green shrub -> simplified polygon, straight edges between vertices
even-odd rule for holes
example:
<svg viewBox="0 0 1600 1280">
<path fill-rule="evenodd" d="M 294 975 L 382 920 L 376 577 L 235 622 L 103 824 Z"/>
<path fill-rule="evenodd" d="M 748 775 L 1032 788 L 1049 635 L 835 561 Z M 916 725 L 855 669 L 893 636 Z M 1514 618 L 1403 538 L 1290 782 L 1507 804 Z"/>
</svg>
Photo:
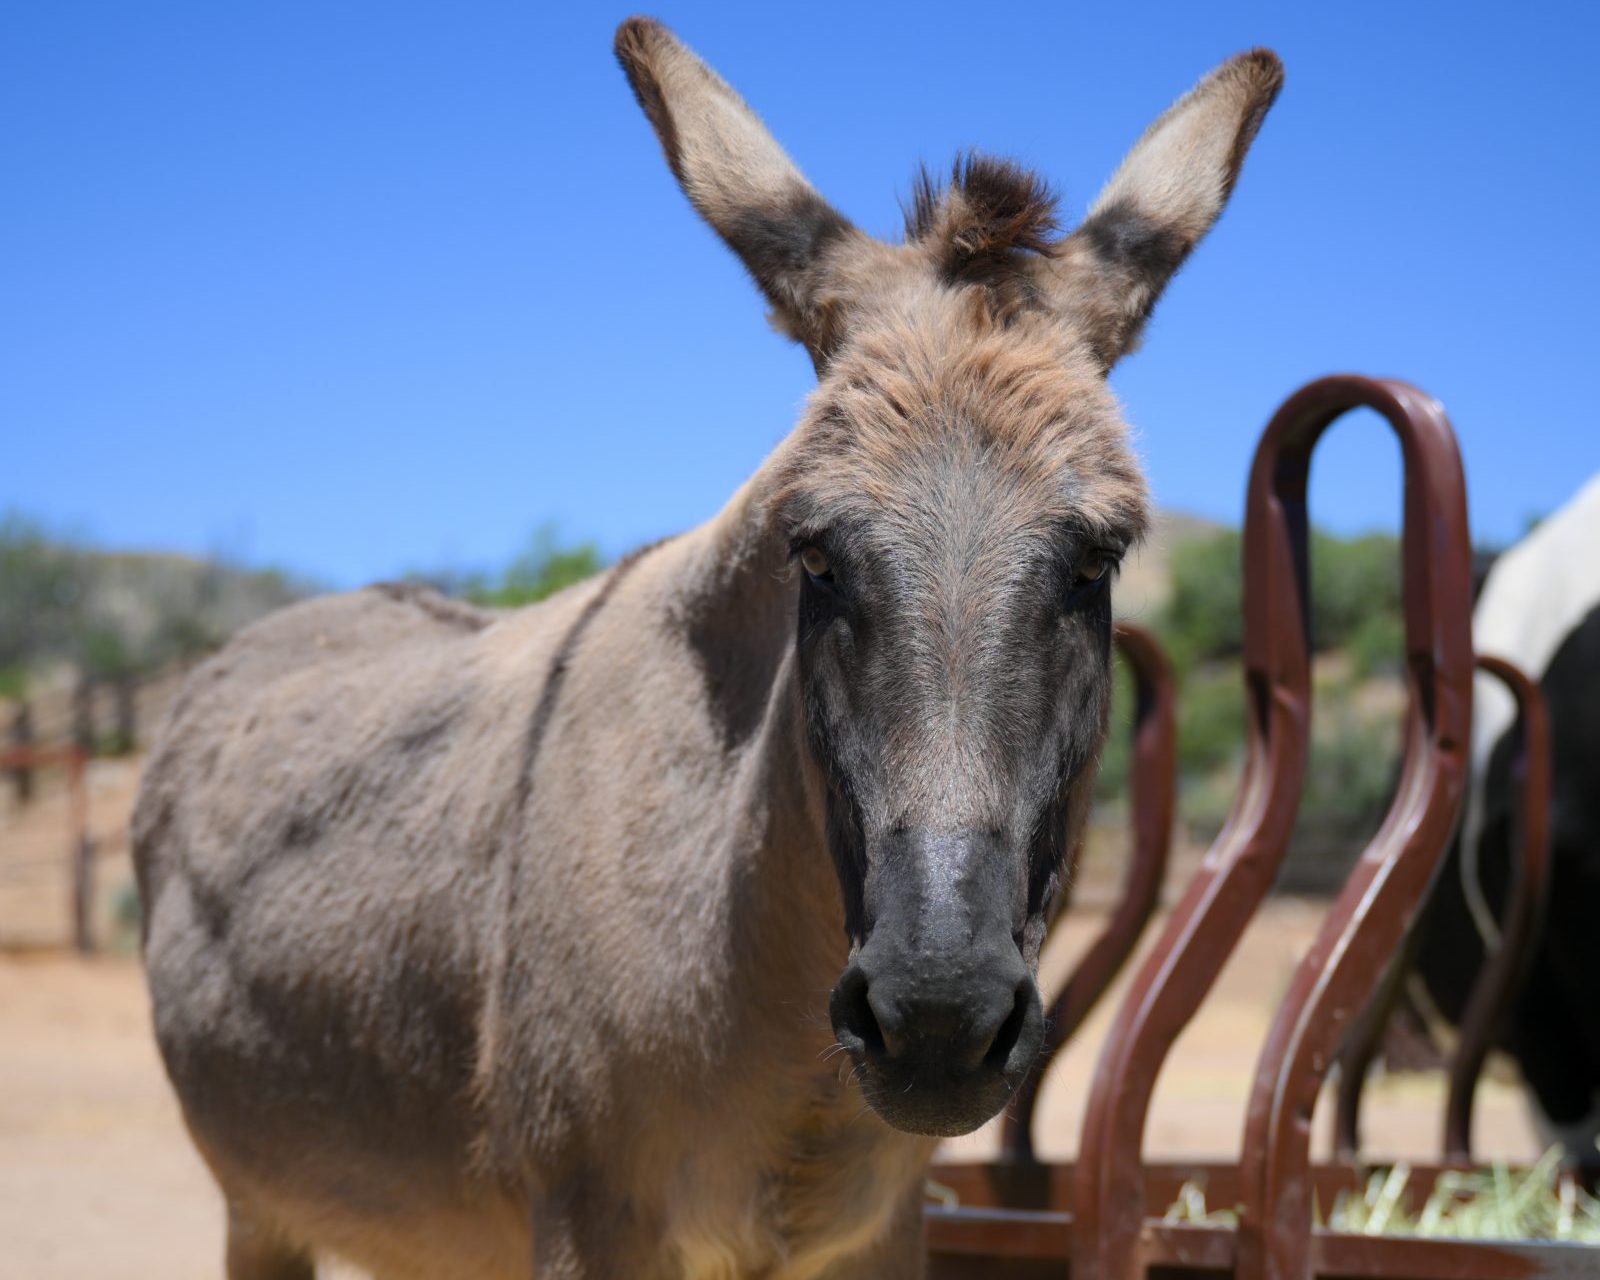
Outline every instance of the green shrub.
<svg viewBox="0 0 1600 1280">
<path fill-rule="evenodd" d="M 1389 534 L 1372 534 L 1346 540 L 1313 530 L 1310 549 L 1312 647 L 1320 652 L 1347 646 L 1363 631 L 1374 656 L 1388 636 L 1398 634 L 1401 612 L 1398 542 Z M 1155 625 L 1175 664 L 1183 669 L 1200 662 L 1234 658 L 1242 649 L 1242 540 L 1239 531 L 1226 530 L 1176 546 L 1171 559 L 1172 593 Z"/>
<path fill-rule="evenodd" d="M 85 627 L 79 636 L 79 665 L 86 674 L 94 679 L 113 680 L 126 676 L 135 670 L 136 666 L 128 644 L 120 629 L 108 623 L 94 623 Z"/>
<path fill-rule="evenodd" d="M 28 685 L 26 669 L 19 665 L 0 667 L 0 699 L 20 700 L 25 697 Z"/>
<path fill-rule="evenodd" d="M 1177 692 L 1178 708 L 1178 758 L 1180 774 L 1188 775 L 1205 774 L 1243 758 L 1245 736 L 1245 702 L 1242 678 L 1237 666 L 1208 665 L 1190 671 L 1180 678 Z"/>
<path fill-rule="evenodd" d="M 15 512 L 0 514 L 0 669 L 24 668 L 46 654 L 59 653 L 70 645 L 84 591 L 84 569 L 78 553 L 49 536 L 42 525 Z"/>
<path fill-rule="evenodd" d="M 1114 802 L 1124 796 L 1128 787 L 1131 759 L 1131 735 L 1134 707 L 1134 692 L 1132 678 L 1120 660 L 1115 665 L 1109 732 L 1102 753 L 1096 788 L 1097 802 Z"/>
<path fill-rule="evenodd" d="M 1312 644 L 1317 651 L 1346 647 L 1361 628 L 1376 619 L 1399 621 L 1401 617 L 1400 556 L 1397 540 L 1388 534 L 1370 534 L 1345 541 L 1320 532 L 1313 532 L 1310 560 L 1312 587 Z"/>
<path fill-rule="evenodd" d="M 1363 678 L 1398 671 L 1404 666 L 1404 622 L 1399 613 L 1372 613 L 1355 627 L 1348 639 L 1347 646 L 1355 675 Z"/>
<path fill-rule="evenodd" d="M 1392 793 L 1396 779 L 1400 727 L 1398 721 L 1386 715 L 1368 718 L 1358 710 L 1351 684 L 1339 684 L 1318 696 L 1313 714 L 1313 735 L 1300 819 L 1302 825 L 1315 824 L 1341 835 L 1368 835 L 1377 825 Z"/>
<path fill-rule="evenodd" d="M 1242 646 L 1242 546 L 1239 532 L 1227 529 L 1210 536 L 1181 543 L 1173 550 L 1171 561 L 1172 593 L 1155 626 L 1174 664 L 1182 671 L 1199 662 L 1236 656 Z"/>
<path fill-rule="evenodd" d="M 137 952 L 141 930 L 142 908 L 136 882 L 130 878 L 119 884 L 112 897 L 110 911 L 111 936 L 110 945 L 113 952 L 119 954 L 133 954 Z"/>
<path fill-rule="evenodd" d="M 547 524 L 536 530 L 525 549 L 513 559 L 496 582 L 468 581 L 461 593 L 474 603 L 492 607 L 517 607 L 537 602 L 595 574 L 605 567 L 606 560 L 593 542 L 563 544 L 554 525 Z"/>
</svg>

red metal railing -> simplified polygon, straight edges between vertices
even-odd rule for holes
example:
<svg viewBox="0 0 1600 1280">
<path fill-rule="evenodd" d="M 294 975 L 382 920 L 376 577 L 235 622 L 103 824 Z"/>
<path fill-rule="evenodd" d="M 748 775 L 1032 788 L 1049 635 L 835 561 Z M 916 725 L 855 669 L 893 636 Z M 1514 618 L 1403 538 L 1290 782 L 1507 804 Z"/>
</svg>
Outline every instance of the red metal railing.
<svg viewBox="0 0 1600 1280">
<path fill-rule="evenodd" d="M 1063 1276 L 1101 1280 L 1229 1274 L 1256 1280 L 1309 1280 L 1311 1276 L 1423 1278 L 1600 1275 L 1600 1250 L 1553 1244 L 1504 1244 L 1357 1236 L 1313 1229 L 1313 1201 L 1359 1185 L 1361 1175 L 1350 1163 L 1310 1164 L 1310 1124 L 1323 1080 L 1352 1016 L 1373 1001 L 1429 886 L 1454 822 L 1465 780 L 1471 705 L 1470 553 L 1461 467 L 1452 432 L 1438 403 L 1404 383 L 1338 376 L 1310 384 L 1285 403 L 1266 430 L 1252 469 L 1245 529 L 1245 676 L 1249 698 L 1246 768 L 1233 811 L 1133 983 L 1099 1057 L 1076 1167 L 1007 1163 L 990 1166 L 940 1166 L 936 1177 L 956 1190 L 963 1207 L 928 1213 L 932 1276 Z M 1403 533 L 1408 704 L 1400 782 L 1388 815 L 1353 870 L 1296 973 L 1263 1047 L 1251 1089 L 1240 1165 L 1204 1168 L 1146 1165 L 1140 1152 L 1150 1098 L 1169 1047 L 1202 1002 L 1281 864 L 1298 804 L 1308 751 L 1310 700 L 1307 480 L 1311 453 L 1324 431 L 1346 411 L 1365 405 L 1385 416 L 1400 441 L 1405 467 Z M 1521 823 L 1524 849 L 1542 842 L 1542 724 L 1536 690 L 1523 680 L 1524 785 Z M 1208 1174 L 1211 1203 L 1241 1207 L 1237 1228 L 1153 1220 L 1185 1177 Z M 1415 1170 L 1412 1191 L 1425 1195 L 1439 1169 Z M 1467 1095 L 1478 1064 L 1457 1060 Z M 1508 953 L 1520 951 L 1531 933 L 1509 931 Z M 1450 1123 L 1463 1133 L 1471 1102 Z"/>
<path fill-rule="evenodd" d="M 1467 1001 L 1450 1067 L 1441 1160 L 1448 1165 L 1467 1166 L 1472 1163 L 1471 1122 L 1477 1084 L 1488 1054 L 1525 979 L 1548 894 L 1550 870 L 1549 813 L 1551 775 L 1548 712 L 1537 684 L 1505 659 L 1480 654 L 1476 666 L 1501 682 L 1511 693 L 1517 709 L 1511 779 L 1518 793 L 1511 866 L 1512 881 L 1500 924 L 1500 943 L 1486 958 Z M 1338 1059 L 1340 1072 L 1335 1118 L 1336 1151 L 1341 1159 L 1354 1160 L 1361 1149 L 1360 1111 L 1366 1079 L 1399 994 L 1402 976 L 1410 969 L 1414 947 L 1407 945 L 1393 963 L 1381 989 L 1347 1037 Z"/>
<path fill-rule="evenodd" d="M 1351 408 L 1371 407 L 1387 418 L 1399 438 L 1405 465 L 1403 544 L 1409 693 L 1405 765 L 1395 805 L 1300 971 L 1267 1042 L 1250 1107 L 1242 1188 L 1247 1206 L 1278 1221 L 1298 1221 L 1309 1143 L 1310 1105 L 1347 1015 L 1363 1004 L 1372 947 L 1396 944 L 1430 868 L 1448 833 L 1463 780 L 1471 703 L 1470 558 L 1463 479 L 1452 433 L 1438 403 L 1403 383 L 1337 376 L 1313 383 L 1288 400 L 1267 427 L 1252 469 L 1245 520 L 1244 659 L 1249 705 L 1246 766 L 1234 810 L 1135 983 L 1103 1050 L 1091 1095 L 1076 1179 L 1080 1248 L 1074 1271 L 1097 1280 L 1130 1280 L 1138 1271 L 1140 1233 L 1145 1219 L 1141 1149 L 1150 1098 L 1169 1047 L 1194 1014 L 1270 886 L 1287 848 L 1308 755 L 1310 710 L 1308 517 L 1306 491 L 1311 453 L 1327 426 Z M 1241 1235 L 1241 1274 L 1271 1275 L 1292 1261 L 1297 1245 L 1275 1227 L 1259 1233 L 1254 1221 Z M 1393 908 L 1361 910 L 1367 895 L 1391 886 Z M 1259 1265 L 1251 1250 L 1269 1239 L 1275 1247 Z M 1310 1202 L 1302 1205 L 1309 1234 Z"/>
<path fill-rule="evenodd" d="M 1133 679 L 1135 699 L 1130 768 L 1129 820 L 1132 832 L 1132 848 L 1121 896 L 1103 930 L 1082 957 L 1048 1010 L 1046 1037 L 1038 1066 L 1021 1088 L 1003 1120 L 1002 1150 L 1005 1160 L 1030 1163 L 1035 1157 L 1032 1134 L 1040 1087 L 1061 1047 L 1076 1033 L 1129 958 L 1159 900 L 1169 856 L 1176 796 L 1176 719 L 1171 669 L 1156 639 L 1143 629 L 1124 623 L 1116 628 L 1117 647 Z"/>
</svg>

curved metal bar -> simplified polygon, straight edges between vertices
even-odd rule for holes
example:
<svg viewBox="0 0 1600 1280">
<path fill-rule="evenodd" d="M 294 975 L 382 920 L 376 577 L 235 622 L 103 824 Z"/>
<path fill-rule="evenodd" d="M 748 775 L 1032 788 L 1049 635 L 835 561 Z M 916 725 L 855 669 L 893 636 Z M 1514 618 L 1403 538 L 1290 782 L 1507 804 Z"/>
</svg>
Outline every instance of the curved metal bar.
<svg viewBox="0 0 1600 1280">
<path fill-rule="evenodd" d="M 1511 863 L 1513 880 L 1500 924 L 1502 945 L 1486 960 L 1471 991 L 1451 1065 L 1442 1155 L 1445 1163 L 1471 1164 L 1471 1116 L 1476 1086 L 1484 1061 L 1525 978 L 1548 892 L 1549 860 L 1548 815 L 1551 771 L 1547 709 L 1537 684 L 1506 660 L 1479 654 L 1475 665 L 1507 686 L 1517 704 L 1517 753 L 1511 773 L 1520 793 L 1520 807 Z M 1414 935 L 1390 970 L 1379 993 L 1352 1025 L 1338 1056 L 1340 1075 L 1336 1096 L 1335 1149 L 1339 1160 L 1354 1162 L 1361 1152 L 1360 1115 L 1365 1083 L 1406 972 L 1411 971 L 1416 939 Z"/>
<path fill-rule="evenodd" d="M 1074 1183 L 1074 1279 L 1079 1280 L 1135 1280 L 1146 1212 L 1141 1147 L 1150 1100 L 1169 1047 L 1197 1010 L 1278 871 L 1298 805 L 1307 755 L 1311 690 L 1307 633 L 1309 617 L 1304 477 L 1279 468 L 1285 436 L 1298 438 L 1308 417 L 1325 425 L 1343 410 L 1387 394 L 1382 386 L 1359 378 L 1330 378 L 1312 384 L 1293 396 L 1275 416 L 1254 459 L 1248 493 L 1244 548 L 1244 659 L 1247 700 L 1245 768 L 1231 813 L 1131 985 L 1102 1048 L 1088 1102 Z"/>
<path fill-rule="evenodd" d="M 1032 1164 L 1036 1160 L 1032 1129 L 1042 1082 L 1063 1044 L 1076 1033 L 1130 956 L 1157 904 L 1168 863 L 1175 807 L 1176 773 L 1176 728 L 1174 691 L 1170 666 L 1156 638 L 1145 629 L 1119 622 L 1114 637 L 1132 675 L 1135 689 L 1129 810 L 1133 842 L 1121 897 L 1107 924 L 1080 960 L 1049 1009 L 1045 1042 L 1037 1066 L 1019 1090 L 1003 1121 L 1001 1153 L 1007 1163 Z"/>
<path fill-rule="evenodd" d="M 1399 382 L 1348 381 L 1316 402 L 1288 406 L 1269 429 L 1257 458 L 1267 456 L 1277 494 L 1303 497 L 1310 454 L 1320 434 L 1343 409 L 1367 404 L 1385 415 L 1399 438 L 1405 469 L 1402 543 L 1408 691 L 1404 755 L 1399 786 L 1382 825 L 1359 859 L 1300 965 L 1264 1043 L 1248 1105 L 1242 1150 L 1238 1280 L 1309 1280 L 1312 1273 L 1311 1123 L 1322 1080 L 1351 1016 L 1370 1000 L 1388 961 L 1397 953 L 1431 881 L 1452 830 L 1467 774 L 1473 667 L 1470 626 L 1471 554 L 1461 459 L 1443 407 L 1419 390 Z"/>
<path fill-rule="evenodd" d="M 1335 1059 L 1339 1074 L 1335 1094 L 1334 1157 L 1336 1161 L 1353 1164 L 1359 1160 L 1362 1147 L 1360 1117 L 1366 1081 L 1408 973 L 1413 967 L 1416 938 L 1414 930 L 1407 938 L 1400 954 L 1388 965 L 1372 999 L 1350 1023 Z"/>
<path fill-rule="evenodd" d="M 1548 894 L 1550 867 L 1549 816 L 1552 770 L 1548 711 L 1540 687 L 1523 671 L 1500 657 L 1480 656 L 1477 665 L 1500 680 L 1510 691 L 1518 706 L 1516 753 L 1512 766 L 1513 784 L 1519 788 L 1519 803 L 1513 843 L 1512 881 L 1503 915 L 1499 949 L 1487 956 L 1462 1018 L 1457 1048 L 1452 1064 L 1446 1105 L 1443 1155 L 1446 1162 L 1470 1163 L 1472 1111 L 1477 1082 L 1488 1052 L 1503 1026 L 1512 1001 L 1526 979 Z"/>
</svg>

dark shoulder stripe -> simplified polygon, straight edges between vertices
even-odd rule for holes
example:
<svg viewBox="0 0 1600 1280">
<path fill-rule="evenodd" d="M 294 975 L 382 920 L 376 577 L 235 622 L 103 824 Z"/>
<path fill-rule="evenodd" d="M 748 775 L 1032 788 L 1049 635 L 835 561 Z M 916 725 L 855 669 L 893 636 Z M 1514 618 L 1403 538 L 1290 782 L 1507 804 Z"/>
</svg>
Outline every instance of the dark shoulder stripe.
<svg viewBox="0 0 1600 1280">
<path fill-rule="evenodd" d="M 522 766 L 518 779 L 518 811 L 524 809 L 531 792 L 533 771 L 558 702 L 567 669 L 583 635 L 619 585 L 644 557 L 669 539 L 663 539 L 628 553 L 610 570 L 604 582 L 582 609 L 563 637 L 553 658 L 524 742 Z"/>
</svg>

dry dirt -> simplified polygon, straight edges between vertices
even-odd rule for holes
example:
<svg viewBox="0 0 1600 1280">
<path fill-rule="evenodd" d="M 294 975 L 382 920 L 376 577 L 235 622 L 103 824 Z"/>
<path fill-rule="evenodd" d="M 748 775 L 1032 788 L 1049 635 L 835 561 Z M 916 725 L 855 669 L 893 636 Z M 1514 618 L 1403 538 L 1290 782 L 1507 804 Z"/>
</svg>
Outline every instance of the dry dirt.
<svg viewBox="0 0 1600 1280">
<path fill-rule="evenodd" d="M 221 1211 L 218 1196 L 189 1144 L 150 1037 L 147 1001 L 136 957 L 124 953 L 83 960 L 65 951 L 65 881 L 57 867 L 50 876 L 5 875 L 5 869 L 50 862 L 65 848 L 64 812 L 48 794 L 24 818 L 0 814 L 0 1110 L 0 1277 L 33 1280 L 182 1280 L 220 1275 Z M 1236 1156 L 1246 1081 L 1272 1010 L 1321 914 L 1317 904 L 1282 898 L 1273 902 L 1245 937 L 1207 1007 L 1175 1047 L 1148 1129 L 1152 1154 Z M 1379 1080 L 1369 1094 L 1366 1130 L 1382 1154 L 1426 1158 L 1437 1144 L 1443 1090 L 1437 1081 L 1411 1077 Z M 1062 1059 L 1041 1107 L 1041 1151 L 1054 1159 L 1072 1155 L 1094 1053 L 1110 1015 L 1107 1002 Z M 137 775 L 135 766 L 96 767 L 93 820 L 103 848 L 98 911 L 104 941 L 125 947 L 109 919 L 129 872 L 120 835 Z M 1478 1144 L 1483 1151 L 1514 1159 L 1535 1155 L 1536 1141 L 1516 1087 L 1499 1079 L 1484 1084 L 1478 1107 Z M 1092 901 L 1079 908 L 1047 957 L 1046 974 L 1059 974 L 1096 928 Z M 951 1146 L 961 1156 L 993 1151 L 995 1126 Z"/>
</svg>

